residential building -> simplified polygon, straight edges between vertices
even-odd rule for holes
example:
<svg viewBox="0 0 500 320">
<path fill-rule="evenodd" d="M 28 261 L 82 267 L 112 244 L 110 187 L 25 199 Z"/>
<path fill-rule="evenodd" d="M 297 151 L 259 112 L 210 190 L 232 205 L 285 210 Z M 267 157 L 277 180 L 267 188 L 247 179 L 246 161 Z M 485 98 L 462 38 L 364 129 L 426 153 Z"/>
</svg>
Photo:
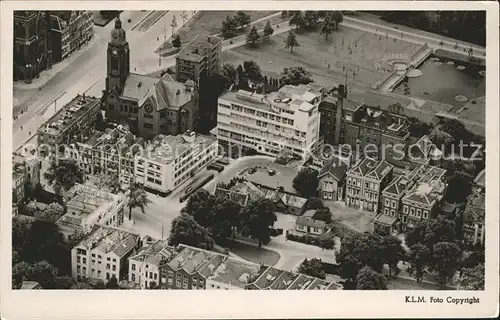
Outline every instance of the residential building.
<svg viewBox="0 0 500 320">
<path fill-rule="evenodd" d="M 214 191 L 214 195 L 217 197 L 224 197 L 230 199 L 235 202 L 244 207 L 251 201 L 266 197 L 265 196 L 265 193 L 252 183 L 248 181 L 242 180 L 244 181 L 239 181 L 232 184 L 224 185 L 217 185 Z"/>
<path fill-rule="evenodd" d="M 76 230 L 85 233 L 90 232 L 93 227 L 97 224 L 108 226 L 118 227 L 122 225 L 124 220 L 124 208 L 126 200 L 124 194 L 115 194 L 103 191 L 97 188 L 81 184 L 77 184 L 64 194 L 66 209 L 66 213 L 55 222 L 59 230 L 67 240 Z"/>
<path fill-rule="evenodd" d="M 385 187 L 392 178 L 393 165 L 385 161 L 379 161 L 368 158 L 365 158 L 356 165 L 347 171 L 346 196 L 346 205 L 352 207 L 373 212 L 378 212 L 380 205 L 380 194 Z"/>
<path fill-rule="evenodd" d="M 319 111 L 321 115 L 320 128 L 320 136 L 325 144 L 338 146 L 341 141 L 342 119 L 342 111 L 344 102 L 347 97 L 348 89 L 346 85 L 340 84 L 335 87 L 326 94 L 325 94 L 323 99 L 319 106 Z M 337 106 L 341 106 L 338 109 Z"/>
<path fill-rule="evenodd" d="M 182 83 L 175 81 L 167 74 L 161 78 L 151 77 L 130 72 L 130 56 L 129 45 L 126 39 L 126 33 L 118 16 L 115 22 L 115 27 L 111 32 L 111 39 L 108 44 L 107 57 L 107 75 L 104 96 L 106 115 L 108 119 L 118 123 L 127 125 L 133 133 L 147 139 L 151 138 L 159 134 L 177 135 L 194 129 L 198 116 L 198 94 L 195 89 L 196 85 L 192 80 Z"/>
<path fill-rule="evenodd" d="M 305 210 L 308 199 L 306 198 L 284 192 L 280 189 L 274 189 L 276 190 L 268 189 L 262 189 L 265 198 L 273 201 L 274 205 L 276 211 L 294 215 L 301 215 Z"/>
<path fill-rule="evenodd" d="M 318 175 L 319 183 L 318 189 L 320 198 L 327 200 L 342 201 L 344 196 L 345 184 L 345 179 L 346 173 L 348 169 L 348 165 L 340 158 L 332 157 L 332 159 L 325 163 Z"/>
<path fill-rule="evenodd" d="M 36 185 L 40 183 L 40 179 L 41 161 L 34 156 L 24 157 L 18 154 L 14 153 L 12 157 L 12 163 L 13 167 L 12 174 L 12 196 L 13 194 L 12 204 L 16 207 L 14 213 L 17 212 L 18 206 L 24 204 L 27 200 L 27 199 L 34 189 Z"/>
<path fill-rule="evenodd" d="M 218 148 L 217 141 L 211 137 L 197 134 L 191 130 L 182 135 L 172 136 L 157 135 L 142 153 L 135 156 L 134 169 L 136 182 L 143 184 L 145 188 L 161 194 L 166 194 L 172 191 L 199 171 L 215 160 L 218 154 Z"/>
<path fill-rule="evenodd" d="M 327 224 L 323 221 L 314 219 L 314 215 L 317 210 L 308 210 L 301 216 L 297 217 L 295 224 L 294 233 L 302 234 L 312 236 L 319 236 L 323 234 L 327 231 Z"/>
<path fill-rule="evenodd" d="M 135 137 L 132 133 L 124 128 L 119 124 L 115 129 L 107 129 L 103 132 L 96 131 L 86 142 L 77 142 L 74 147 L 76 148 L 70 152 L 71 157 L 78 161 L 80 168 L 85 172 L 94 176 L 101 175 L 117 175 L 122 183 L 129 183 L 133 180 L 134 174 L 134 156 L 144 149 L 145 143 L 143 139 Z"/>
<path fill-rule="evenodd" d="M 206 290 L 244 290 L 253 275 L 257 275 L 260 270 L 260 265 L 242 260 L 225 257 L 227 258 L 215 267 L 213 272 L 206 280 Z"/>
<path fill-rule="evenodd" d="M 123 279 L 127 279 L 128 263 L 128 258 L 135 250 L 141 246 L 139 235 L 118 228 L 95 225 L 92 231 L 77 245 L 71 251 L 71 255 L 72 277 L 78 280 L 86 279 L 107 281 L 114 276 L 119 281 Z"/>
<path fill-rule="evenodd" d="M 295 157 L 304 159 L 318 147 L 319 138 L 320 115 L 317 109 L 323 95 L 315 89 L 304 85 L 295 86 L 287 85 L 278 91 L 263 95 L 243 90 L 236 92 L 228 92 L 219 98 L 217 125 L 218 130 L 217 135 L 220 144 L 232 151 L 235 147 L 240 150 L 253 150 L 267 155 L 276 156 L 287 150 Z"/>
<path fill-rule="evenodd" d="M 130 256 L 128 266 L 129 264 L 128 282 L 137 284 L 139 289 L 148 289 L 160 285 L 160 262 L 164 259 L 170 259 L 175 252 L 174 248 L 167 245 L 166 240 L 159 240 L 149 245 L 142 247 L 137 253 Z"/>
<path fill-rule="evenodd" d="M 342 290 L 343 286 L 335 282 L 320 279 L 302 274 L 299 274 L 281 270 L 271 267 L 267 267 L 263 266 L 257 276 L 251 278 L 251 282 L 246 287 L 247 290 Z"/>
<path fill-rule="evenodd" d="M 54 62 L 62 61 L 75 51 L 81 48 L 85 44 L 89 42 L 93 36 L 93 12 L 89 10 L 77 10 L 73 11 L 51 11 L 51 40 L 53 47 L 53 58 Z"/>
<path fill-rule="evenodd" d="M 447 185 L 443 180 L 446 170 L 438 167 L 422 166 L 420 169 L 421 171 L 419 179 L 406 193 L 402 199 L 402 211 L 399 216 L 400 220 L 400 229 L 402 233 L 414 227 L 422 220 L 428 220 L 435 216 L 443 202 L 443 198 L 446 191 Z"/>
<path fill-rule="evenodd" d="M 14 11 L 13 40 L 13 76 L 14 80 L 24 80 L 29 83 L 35 78 L 38 77 L 41 71 L 51 68 L 53 63 L 52 54 L 52 49 L 50 33 L 50 13 L 39 11 Z"/>
<path fill-rule="evenodd" d="M 198 34 L 195 38 L 188 43 L 177 55 L 176 60 L 176 73 L 177 81 L 184 82 L 188 80 L 191 80 L 198 83 L 200 75 L 204 72 L 208 74 L 214 74 L 219 72 L 220 68 L 220 59 L 223 39 L 218 37 L 202 34 Z"/>
<path fill-rule="evenodd" d="M 73 99 L 42 125 L 38 129 L 37 141 L 39 146 L 43 152 L 47 152 L 47 148 L 55 148 L 59 146 L 68 147 L 72 143 L 84 141 L 90 137 L 94 130 L 98 112 L 100 112 L 100 99 L 83 95 L 78 95 Z"/>
<path fill-rule="evenodd" d="M 479 188 L 475 188 L 472 193 L 469 197 L 465 208 L 463 216 L 464 226 L 464 235 L 465 241 L 469 244 L 479 244 L 484 245 L 485 237 L 485 195 L 483 191 Z"/>
</svg>

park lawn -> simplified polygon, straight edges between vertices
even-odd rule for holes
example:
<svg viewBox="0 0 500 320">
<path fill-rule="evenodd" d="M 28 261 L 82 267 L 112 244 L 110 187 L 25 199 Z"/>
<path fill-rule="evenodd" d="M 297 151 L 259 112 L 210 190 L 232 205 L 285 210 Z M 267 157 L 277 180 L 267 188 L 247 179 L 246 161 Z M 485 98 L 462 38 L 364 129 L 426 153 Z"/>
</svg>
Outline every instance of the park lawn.
<svg viewBox="0 0 500 320">
<path fill-rule="evenodd" d="M 235 64 L 239 64 L 246 60 L 254 60 L 258 62 L 264 72 L 280 73 L 284 67 L 302 66 L 312 73 L 315 80 L 318 84 L 331 86 L 331 80 L 344 81 L 345 76 L 343 67 L 354 70 L 356 74 L 353 79 L 352 72 L 348 73 L 348 82 L 354 81 L 358 86 L 370 87 L 387 74 L 375 68 L 375 63 L 387 55 L 394 53 L 404 53 L 410 55 L 418 49 L 417 45 L 400 40 L 388 39 L 363 31 L 341 26 L 339 30 L 329 35 L 328 40 L 318 32 L 302 32 L 297 34 L 297 40 L 300 46 L 294 48 L 292 52 L 285 48 L 284 42 L 287 36 L 288 32 L 272 36 L 270 41 L 261 43 L 257 48 L 242 46 L 224 53 L 224 61 Z M 330 63 L 330 70 L 327 68 Z M 280 26 L 285 27 L 285 23 Z"/>
<path fill-rule="evenodd" d="M 360 233 L 373 231 L 373 221 L 376 215 L 375 213 L 364 211 L 359 210 L 355 208 L 351 208 L 337 202 L 329 201 L 324 201 L 325 206 L 329 208 L 332 214 L 332 224 L 337 227 L 341 229 L 340 226 L 344 226 L 353 231 Z"/>
<path fill-rule="evenodd" d="M 236 15 L 236 11 L 199 11 L 194 17 L 178 30 L 176 34 L 179 35 L 182 44 L 186 44 L 199 34 L 215 35 L 220 33 L 222 23 L 226 18 L 227 15 L 232 16 Z M 252 21 L 265 17 L 277 12 L 278 11 L 245 11 L 250 17 Z M 172 43 L 169 40 L 160 46 L 155 52 L 172 48 Z"/>
</svg>

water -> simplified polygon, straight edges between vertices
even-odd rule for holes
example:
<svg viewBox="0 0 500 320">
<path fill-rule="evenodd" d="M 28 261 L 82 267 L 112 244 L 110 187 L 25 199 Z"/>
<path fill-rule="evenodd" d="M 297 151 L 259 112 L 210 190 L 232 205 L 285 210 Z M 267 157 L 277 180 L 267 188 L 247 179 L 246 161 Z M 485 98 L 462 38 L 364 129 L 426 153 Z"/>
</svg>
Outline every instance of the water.
<svg viewBox="0 0 500 320">
<path fill-rule="evenodd" d="M 435 101 L 461 107 L 466 104 L 469 100 L 480 97 L 485 95 L 485 78 L 479 74 L 479 71 L 484 70 L 484 67 L 474 65 L 458 61 L 454 61 L 453 65 L 448 64 L 449 59 L 440 58 L 441 64 L 437 64 L 429 57 L 418 69 L 422 71 L 423 75 L 416 78 L 409 78 L 398 86 L 394 91 L 396 92 L 418 98 Z M 462 95 L 469 99 L 466 101 L 456 101 L 455 96 Z M 457 70 L 458 65 L 466 66 L 464 70 Z"/>
</svg>

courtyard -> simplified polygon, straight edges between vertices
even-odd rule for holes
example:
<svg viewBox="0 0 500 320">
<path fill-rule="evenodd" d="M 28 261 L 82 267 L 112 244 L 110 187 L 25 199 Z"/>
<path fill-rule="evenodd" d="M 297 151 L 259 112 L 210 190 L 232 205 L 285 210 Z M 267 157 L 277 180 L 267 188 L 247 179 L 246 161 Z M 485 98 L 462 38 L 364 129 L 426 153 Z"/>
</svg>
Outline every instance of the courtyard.
<svg viewBox="0 0 500 320">
<path fill-rule="evenodd" d="M 288 33 L 283 33 L 273 36 L 270 41 L 261 43 L 256 47 L 241 46 L 223 53 L 223 60 L 234 65 L 242 64 L 246 60 L 254 60 L 258 62 L 263 72 L 271 76 L 279 75 L 284 66 L 303 66 L 312 73 L 316 83 L 331 86 L 331 79 L 344 82 L 345 74 L 344 69 L 348 70 L 348 82 L 355 81 L 357 86 L 370 87 L 387 74 L 383 70 L 378 70 L 377 65 L 384 58 L 392 54 L 403 54 L 409 56 L 417 50 L 419 46 L 397 38 L 381 36 L 347 27 L 341 26 L 339 30 L 333 32 L 325 41 L 325 36 L 317 32 L 303 32 L 297 33 L 297 40 L 300 46 L 294 48 L 293 52 L 285 48 L 284 42 Z M 288 27 L 288 23 L 283 23 L 275 27 L 275 31 Z"/>
</svg>

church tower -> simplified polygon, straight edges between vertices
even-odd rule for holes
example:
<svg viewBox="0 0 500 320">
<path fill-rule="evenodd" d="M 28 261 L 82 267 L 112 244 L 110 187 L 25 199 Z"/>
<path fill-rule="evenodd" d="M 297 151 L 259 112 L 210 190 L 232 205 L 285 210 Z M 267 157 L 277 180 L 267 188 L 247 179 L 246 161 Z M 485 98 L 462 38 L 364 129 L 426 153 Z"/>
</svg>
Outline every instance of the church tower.
<svg viewBox="0 0 500 320">
<path fill-rule="evenodd" d="M 125 82 L 130 72 L 130 55 L 128 42 L 126 40 L 126 33 L 122 26 L 119 16 L 118 16 L 115 22 L 115 27 L 111 32 L 111 39 L 108 44 L 107 57 L 107 67 L 106 90 L 107 95 L 112 90 L 116 90 L 116 94 L 120 95 L 123 93 Z"/>
</svg>

